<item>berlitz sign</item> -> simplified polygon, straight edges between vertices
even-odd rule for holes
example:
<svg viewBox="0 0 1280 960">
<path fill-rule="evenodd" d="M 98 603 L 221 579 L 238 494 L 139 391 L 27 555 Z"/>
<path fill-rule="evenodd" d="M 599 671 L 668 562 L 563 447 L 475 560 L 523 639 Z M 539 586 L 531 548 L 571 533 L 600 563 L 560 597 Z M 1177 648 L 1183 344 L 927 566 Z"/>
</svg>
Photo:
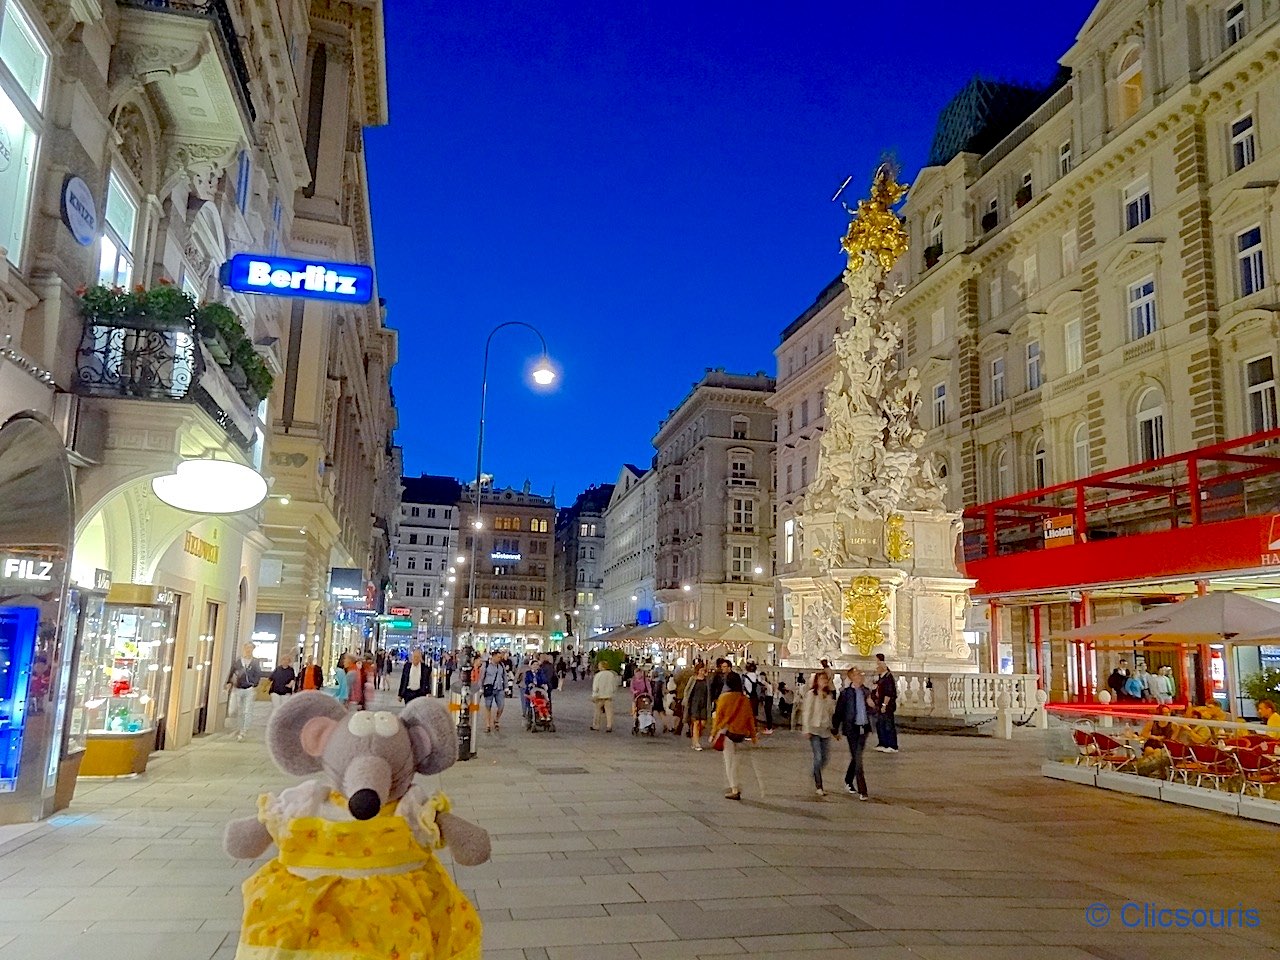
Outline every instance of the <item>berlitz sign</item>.
<svg viewBox="0 0 1280 960">
<path fill-rule="evenodd" d="M 373 295 L 373 271 L 369 266 L 313 260 L 304 260 L 259 254 L 236 254 L 223 267 L 223 283 L 231 289 L 241 292 L 362 304 L 370 302 Z"/>
<path fill-rule="evenodd" d="M 87 184 L 80 177 L 69 175 L 64 180 L 61 196 L 61 214 L 64 222 L 79 245 L 88 247 L 96 239 L 98 231 L 98 218 L 94 198 Z"/>
</svg>

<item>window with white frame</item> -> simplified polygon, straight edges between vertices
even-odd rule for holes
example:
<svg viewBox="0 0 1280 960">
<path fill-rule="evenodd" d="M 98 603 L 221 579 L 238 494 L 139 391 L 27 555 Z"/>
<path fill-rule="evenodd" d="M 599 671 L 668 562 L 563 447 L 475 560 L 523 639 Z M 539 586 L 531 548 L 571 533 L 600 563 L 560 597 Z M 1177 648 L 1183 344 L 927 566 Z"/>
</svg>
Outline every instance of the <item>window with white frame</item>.
<svg viewBox="0 0 1280 960">
<path fill-rule="evenodd" d="M 748 458 L 740 455 L 736 455 L 731 458 L 730 467 L 730 475 L 732 479 L 746 479 L 750 477 L 750 464 Z"/>
<path fill-rule="evenodd" d="M 1071 373 L 1082 368 L 1083 361 L 1082 321 L 1078 318 L 1068 321 L 1064 326 L 1064 355 L 1066 372 Z"/>
<path fill-rule="evenodd" d="M 1277 389 L 1273 356 L 1269 354 L 1246 362 L 1245 367 L 1246 395 L 1248 411 L 1249 432 L 1254 433 L 1272 430 L 1277 427 Z"/>
<path fill-rule="evenodd" d="M 991 360 L 989 384 L 990 390 L 990 402 L 993 406 L 1002 403 L 1005 399 L 1006 394 L 1005 387 L 1005 362 L 1003 357 Z"/>
<path fill-rule="evenodd" d="M 731 435 L 732 439 L 741 440 L 747 439 L 749 422 L 746 417 L 736 417 L 732 419 L 731 430 Z"/>
<path fill-rule="evenodd" d="M 794 562 L 795 550 L 795 530 L 796 524 L 794 519 L 788 519 L 784 521 L 783 529 L 784 531 L 784 557 L 785 563 L 790 564 Z"/>
<path fill-rule="evenodd" d="M 733 545 L 730 549 L 730 574 L 736 577 L 744 577 L 749 576 L 753 573 L 755 562 L 754 547 L 749 545 Z"/>
<path fill-rule="evenodd" d="M 1088 476 L 1090 472 L 1090 449 L 1087 424 L 1081 423 L 1076 426 L 1072 433 L 1072 453 L 1076 479 L 1082 479 Z"/>
<path fill-rule="evenodd" d="M 1026 381 L 1028 390 L 1038 390 L 1042 384 L 1042 362 L 1040 340 L 1030 340 L 1026 346 Z"/>
<path fill-rule="evenodd" d="M 793 464 L 789 463 L 785 465 L 785 492 L 788 494 L 792 493 L 794 489 L 793 476 Z"/>
<path fill-rule="evenodd" d="M 1241 40 L 1247 32 L 1247 17 L 1246 6 L 1244 2 L 1239 2 L 1229 5 L 1225 12 L 1224 27 L 1224 49 L 1233 46 Z"/>
<path fill-rule="evenodd" d="M 931 219 L 929 242 L 930 246 L 936 248 L 940 251 L 943 244 L 943 219 L 941 211 L 937 211 Z"/>
<path fill-rule="evenodd" d="M 946 319 L 945 308 L 939 308 L 933 312 L 931 319 L 931 345 L 937 345 L 943 342 L 946 336 Z"/>
<path fill-rule="evenodd" d="M 1125 230 L 1131 230 L 1150 219 L 1152 214 L 1152 207 L 1149 182 L 1148 178 L 1144 176 L 1135 181 L 1124 189 L 1124 218 Z"/>
<path fill-rule="evenodd" d="M 1147 277 L 1137 283 L 1130 285 L 1128 289 L 1128 311 L 1130 340 L 1135 341 L 1152 334 L 1157 328 L 1155 281 L 1153 277 Z"/>
<path fill-rule="evenodd" d="M 755 520 L 755 502 L 751 498 L 735 497 L 732 501 L 732 524 L 735 529 L 749 530 L 754 528 Z"/>
<path fill-rule="evenodd" d="M 800 460 L 800 485 L 802 489 L 808 486 L 808 472 L 807 467 L 808 461 L 807 456 L 802 456 Z"/>
<path fill-rule="evenodd" d="M 795 408 L 788 408 L 786 415 L 786 435 L 789 436 L 794 432 L 795 426 Z"/>
<path fill-rule="evenodd" d="M 1032 488 L 1038 490 L 1048 486 L 1047 471 L 1048 454 L 1043 439 L 1039 439 L 1033 447 L 1031 462 L 1031 472 Z"/>
<path fill-rule="evenodd" d="M 413 581 L 406 581 L 405 586 L 405 597 L 415 597 L 415 585 Z"/>
<path fill-rule="evenodd" d="M 98 282 L 108 286 L 128 287 L 132 280 L 134 265 L 134 246 L 138 223 L 139 205 L 117 170 L 112 169 L 109 175 L 105 204 L 104 228 L 100 243 L 99 271 Z"/>
<path fill-rule="evenodd" d="M 1236 250 L 1240 296 L 1248 296 L 1262 289 L 1265 285 L 1265 276 L 1261 230 L 1260 226 L 1254 226 L 1236 235 Z"/>
<path fill-rule="evenodd" d="M 0 152 L 0 244 L 7 252 L 7 259 L 16 265 L 21 263 L 31 206 L 36 157 L 44 125 L 44 110 L 47 91 L 50 55 L 31 18 L 20 4 L 0 2 Z"/>
<path fill-rule="evenodd" d="M 941 427 L 946 421 L 947 417 L 946 394 L 946 383 L 940 383 L 933 386 L 932 398 L 933 428 Z"/>
<path fill-rule="evenodd" d="M 1076 270 L 1078 259 L 1078 245 L 1076 229 L 1069 229 L 1062 235 L 1061 246 L 1062 273 L 1064 277 L 1068 276 Z"/>
<path fill-rule="evenodd" d="M 1073 164 L 1073 153 L 1071 141 L 1067 140 L 1060 145 L 1058 153 L 1058 170 L 1060 176 L 1065 176 L 1071 171 Z"/>
<path fill-rule="evenodd" d="M 1001 277 L 995 276 L 989 280 L 988 287 L 988 299 L 991 319 L 998 316 L 1003 312 L 1002 287 Z"/>
<path fill-rule="evenodd" d="M 1253 163 L 1256 158 L 1256 145 L 1254 123 L 1252 114 L 1246 114 L 1231 123 L 1230 128 L 1230 144 L 1233 170 L 1238 171 Z"/>
<path fill-rule="evenodd" d="M 1038 257 L 1034 253 L 1024 258 L 1023 265 L 1023 278 L 1024 296 L 1034 293 L 1039 289 L 1038 276 Z"/>
<path fill-rule="evenodd" d="M 416 570 L 417 568 L 416 556 L 409 556 L 407 559 L 407 569 L 412 570 Z"/>
<path fill-rule="evenodd" d="M 809 420 L 809 400 L 806 398 L 801 401 L 800 408 L 800 424 L 802 428 L 808 426 Z"/>
<path fill-rule="evenodd" d="M 1165 446 L 1164 425 L 1165 415 L 1162 391 L 1152 386 L 1142 393 L 1136 405 L 1135 418 L 1138 461 L 1157 460 L 1165 455 Z"/>
</svg>

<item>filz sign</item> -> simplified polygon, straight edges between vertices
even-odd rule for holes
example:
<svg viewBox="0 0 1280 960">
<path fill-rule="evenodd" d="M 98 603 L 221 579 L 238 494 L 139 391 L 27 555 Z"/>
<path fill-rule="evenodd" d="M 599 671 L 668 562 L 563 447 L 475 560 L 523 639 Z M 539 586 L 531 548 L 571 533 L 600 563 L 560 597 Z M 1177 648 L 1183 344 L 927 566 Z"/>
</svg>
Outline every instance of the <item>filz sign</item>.
<svg viewBox="0 0 1280 960">
<path fill-rule="evenodd" d="M 360 304 L 369 303 L 373 296 L 373 271 L 369 266 L 324 261 L 304 260 L 259 254 L 236 254 L 223 266 L 222 281 L 229 288 L 239 292 Z"/>
</svg>

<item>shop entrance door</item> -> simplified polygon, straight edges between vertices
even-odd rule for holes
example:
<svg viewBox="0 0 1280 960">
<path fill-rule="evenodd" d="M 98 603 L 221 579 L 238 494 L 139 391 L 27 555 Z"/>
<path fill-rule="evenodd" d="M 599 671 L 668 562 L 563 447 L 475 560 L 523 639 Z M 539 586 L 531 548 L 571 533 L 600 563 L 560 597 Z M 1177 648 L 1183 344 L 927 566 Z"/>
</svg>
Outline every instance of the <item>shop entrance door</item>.
<svg viewBox="0 0 1280 960">
<path fill-rule="evenodd" d="M 214 650 L 221 619 L 221 604 L 206 601 L 204 619 L 195 652 L 196 694 L 192 735 L 199 736 L 206 733 L 211 709 L 210 697 L 213 687 L 212 683 Z"/>
</svg>

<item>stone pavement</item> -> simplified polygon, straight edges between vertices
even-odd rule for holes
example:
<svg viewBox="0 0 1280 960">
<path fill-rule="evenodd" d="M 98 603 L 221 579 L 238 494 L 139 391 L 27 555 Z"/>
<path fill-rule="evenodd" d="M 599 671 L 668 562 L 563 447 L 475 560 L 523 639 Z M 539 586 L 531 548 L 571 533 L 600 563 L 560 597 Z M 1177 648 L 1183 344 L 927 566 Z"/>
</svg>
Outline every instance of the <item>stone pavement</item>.
<svg viewBox="0 0 1280 960">
<path fill-rule="evenodd" d="M 622 709 L 613 735 L 587 732 L 585 683 L 556 694 L 558 734 L 527 734 L 510 711 L 506 730 L 480 740 L 480 756 L 433 779 L 452 796 L 457 814 L 484 824 L 494 836 L 494 859 L 479 868 L 452 868 L 485 917 L 485 960 L 673 960 L 738 957 L 748 960 L 837 960 L 848 957 L 931 960 L 1135 960 L 1189 956 L 1202 960 L 1280 960 L 1280 906 L 1275 895 L 1277 832 L 1269 826 L 1041 778 L 1039 742 L 906 735 L 896 757 L 869 752 L 870 804 L 833 789 L 825 800 L 814 797 L 808 774 L 808 749 L 799 734 L 780 732 L 744 757 L 744 801 L 726 801 L 719 754 L 690 751 L 685 740 L 631 737 Z M 0 829 L 0 960 L 231 960 L 242 906 L 238 886 L 255 865 L 231 862 L 219 847 L 224 822 L 253 812 L 256 794 L 292 783 L 266 759 L 259 733 L 242 745 L 221 734 L 153 760 L 146 776 L 133 780 L 79 784 L 73 807 L 45 825 Z M 1125 901 L 1186 908 L 1258 908 L 1262 925 L 1254 929 L 1175 931 L 1122 929 L 1118 912 Z M 1118 913 L 1103 930 L 1087 925 L 1084 908 L 1098 901 Z M 827 785 L 840 788 L 847 749 L 836 743 Z"/>
</svg>

